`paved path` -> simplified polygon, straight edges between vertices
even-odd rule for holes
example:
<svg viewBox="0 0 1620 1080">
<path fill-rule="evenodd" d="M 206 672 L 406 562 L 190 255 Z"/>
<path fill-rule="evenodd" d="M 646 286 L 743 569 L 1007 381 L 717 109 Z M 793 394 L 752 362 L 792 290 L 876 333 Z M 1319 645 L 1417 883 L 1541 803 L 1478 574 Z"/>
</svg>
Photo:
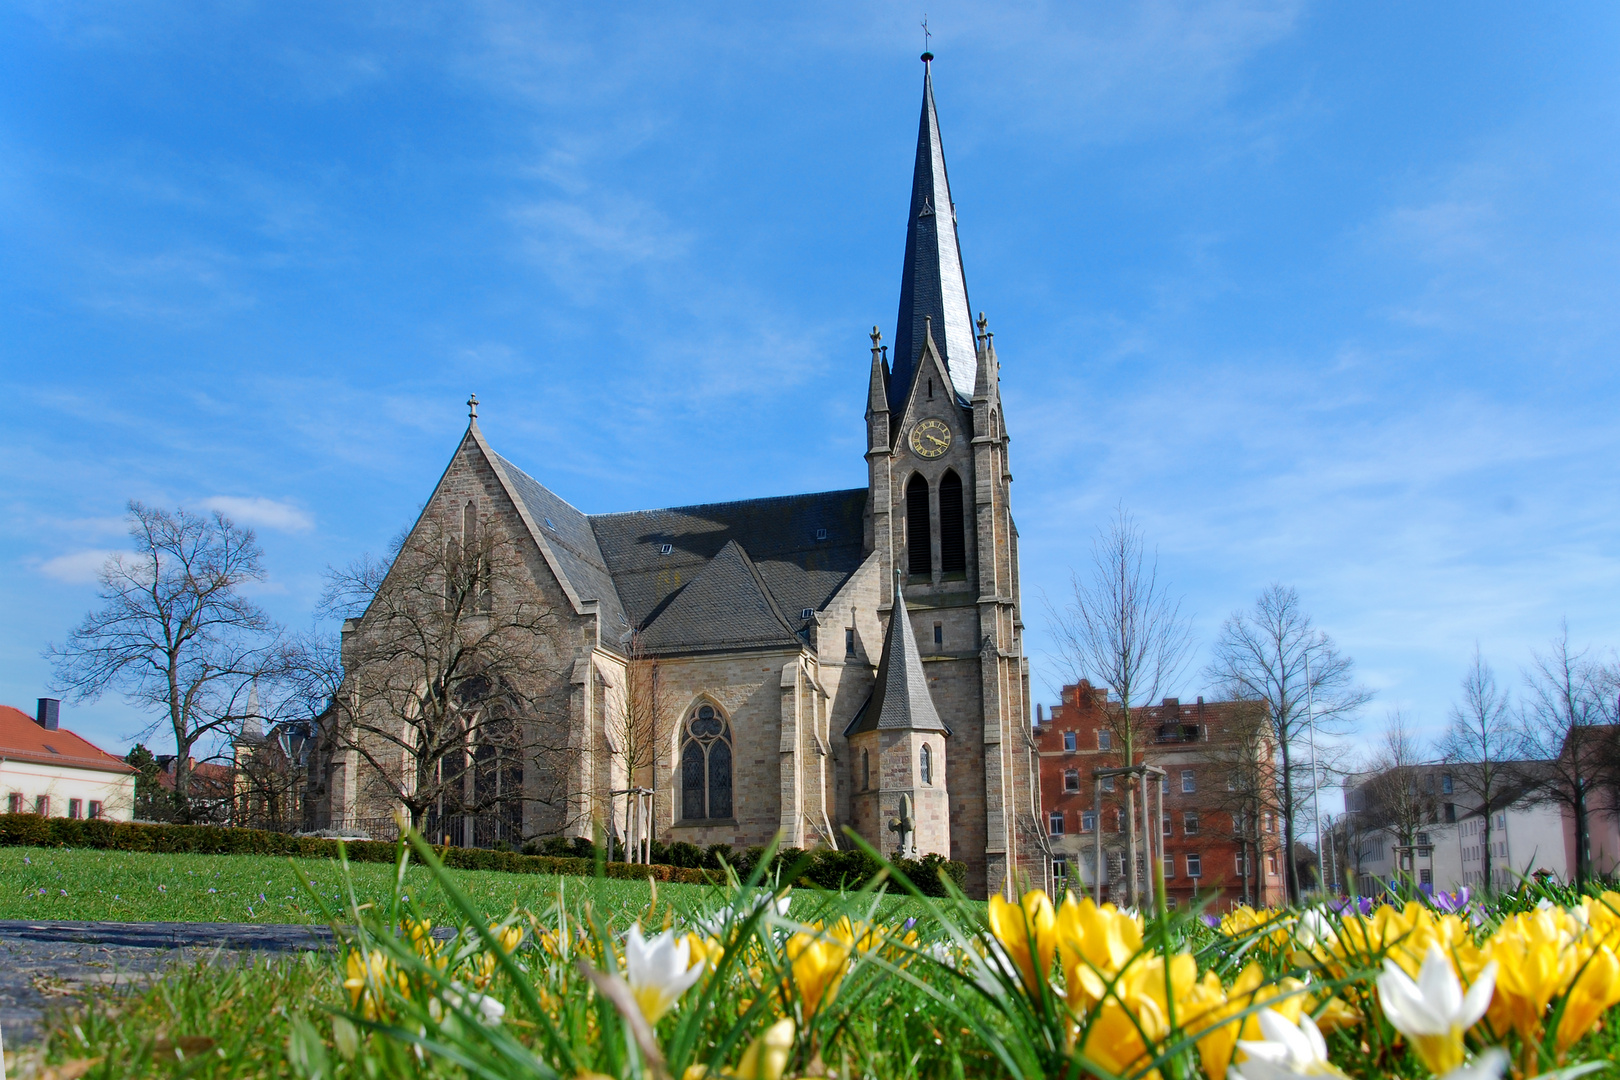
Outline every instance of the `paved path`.
<svg viewBox="0 0 1620 1080">
<path fill-rule="evenodd" d="M 177 964 L 203 962 L 225 966 L 236 964 L 255 953 L 315 950 L 332 947 L 332 930 L 321 926 L 269 924 L 197 923 L 116 923 L 0 920 L 0 1027 L 7 1047 L 17 1047 L 40 1037 L 43 1013 L 94 986 L 144 986 Z M 435 928 L 435 937 L 451 932 Z"/>
</svg>

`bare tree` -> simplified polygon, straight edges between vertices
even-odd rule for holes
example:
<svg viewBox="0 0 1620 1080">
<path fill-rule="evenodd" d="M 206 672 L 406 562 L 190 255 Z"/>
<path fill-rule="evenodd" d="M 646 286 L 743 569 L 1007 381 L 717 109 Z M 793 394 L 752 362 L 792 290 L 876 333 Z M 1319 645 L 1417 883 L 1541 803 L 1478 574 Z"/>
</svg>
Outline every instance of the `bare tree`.
<svg viewBox="0 0 1620 1080">
<path fill-rule="evenodd" d="M 1519 772 L 1514 763 L 1517 739 L 1509 694 L 1497 684 L 1494 673 L 1476 645 L 1473 660 L 1462 681 L 1462 700 L 1451 707 L 1449 728 L 1438 746 L 1442 759 L 1458 766 L 1454 782 L 1472 798 L 1473 808 L 1483 815 L 1482 882 L 1487 891 L 1495 885 L 1491 865 L 1494 816 L 1518 798 L 1523 788 L 1516 782 Z"/>
<path fill-rule="evenodd" d="M 1273 584 L 1258 597 L 1251 611 L 1235 613 L 1224 622 L 1216 640 L 1206 676 L 1225 688 L 1230 697 L 1256 700 L 1265 703 L 1274 743 L 1282 760 L 1277 779 L 1283 827 L 1289 901 L 1298 902 L 1302 889 L 1293 856 L 1297 825 L 1305 808 L 1296 793 L 1295 743 L 1306 733 L 1311 711 L 1323 732 L 1335 731 L 1371 697 L 1368 692 L 1352 683 L 1353 660 L 1341 654 L 1327 635 L 1315 629 L 1294 588 Z"/>
<path fill-rule="evenodd" d="M 1223 812 L 1225 819 L 1215 815 L 1210 831 L 1234 842 L 1240 858 L 1240 878 L 1243 903 L 1262 903 L 1263 863 L 1267 852 L 1263 823 L 1277 813 L 1276 795 L 1277 791 L 1270 727 L 1263 702 L 1241 701 L 1228 705 L 1219 732 L 1211 731 L 1208 757 L 1217 775 L 1225 777 L 1225 785 L 1215 785 L 1206 798 L 1210 808 Z"/>
<path fill-rule="evenodd" d="M 1072 601 L 1061 611 L 1049 611 L 1050 624 L 1075 683 L 1083 677 L 1112 693 L 1101 705 L 1116 748 L 1125 766 L 1139 765 L 1148 741 L 1145 712 L 1132 706 L 1157 700 L 1183 671 L 1191 648 L 1190 626 L 1177 597 L 1172 597 L 1157 576 L 1157 558 L 1148 559 L 1141 530 L 1132 517 L 1121 507 L 1110 527 L 1099 532 L 1093 544 L 1091 569 L 1087 575 L 1072 574 Z M 1135 813 L 1124 813 L 1127 836 L 1126 871 L 1128 903 L 1137 904 L 1138 848 Z M 1129 808 L 1136 779 L 1127 778 L 1124 802 Z"/>
<path fill-rule="evenodd" d="M 1370 765 L 1371 778 L 1362 785 L 1367 826 L 1390 835 L 1395 840 L 1397 851 L 1413 851 L 1421 827 L 1438 820 L 1438 803 L 1430 785 L 1423 782 L 1422 767 L 1424 763 L 1422 749 L 1401 712 L 1397 710 L 1389 714 L 1379 748 Z M 1410 868 L 1398 863 L 1402 871 Z"/>
<path fill-rule="evenodd" d="M 311 686 L 333 686 L 332 711 L 324 736 L 331 749 L 354 751 L 364 763 L 367 781 L 382 800 L 404 807 L 413 828 L 443 835 L 455 821 L 473 821 L 474 842 L 518 839 L 525 800 L 561 801 L 561 794 L 523 779 L 523 764 L 568 751 L 557 731 L 566 731 L 563 623 L 534 587 L 515 543 L 469 511 L 456 528 L 432 514 L 424 516 L 383 573 L 375 559 L 329 574 L 326 608 L 354 605 L 372 591 L 363 615 L 346 623 L 339 675 L 332 672 L 330 649 L 312 665 Z"/>
<path fill-rule="evenodd" d="M 1590 657 L 1587 650 L 1572 650 L 1566 624 L 1545 652 L 1533 652 L 1531 664 L 1525 672 L 1527 699 L 1515 717 L 1515 728 L 1526 756 L 1539 759 L 1536 782 L 1530 797 L 1536 802 L 1558 805 L 1572 814 L 1575 834 L 1575 874 L 1577 885 L 1584 885 L 1589 875 L 1589 825 L 1592 797 L 1599 787 L 1611 741 L 1615 702 L 1609 691 L 1614 683 L 1613 673 Z"/>
<path fill-rule="evenodd" d="M 613 764 L 608 771 L 610 787 L 609 798 L 613 798 L 611 787 L 622 779 L 625 789 L 658 790 L 658 770 L 664 765 L 674 721 L 674 710 L 666 680 L 662 679 L 659 661 L 644 649 L 639 633 L 632 633 L 629 638 L 623 690 L 606 704 L 604 730 Z M 650 835 L 650 821 L 640 821 L 635 836 L 626 840 L 645 841 Z M 635 804 L 636 795 L 627 798 L 627 807 Z M 629 852 L 626 857 L 634 862 L 638 856 Z"/>
<path fill-rule="evenodd" d="M 232 734 L 248 716 L 248 697 L 256 680 L 275 678 L 285 666 L 286 652 L 279 628 L 267 614 L 240 593 L 242 586 L 265 579 L 261 549 L 252 530 L 238 526 L 219 512 L 205 518 L 182 509 L 171 512 L 131 501 L 127 510 L 135 552 L 110 558 L 99 575 L 99 608 L 86 615 L 64 645 L 47 648 L 57 686 L 80 700 L 90 700 L 113 688 L 136 706 L 159 714 L 140 738 L 167 726 L 175 744 L 175 811 L 180 820 L 191 820 L 192 761 L 195 751 Z"/>
</svg>

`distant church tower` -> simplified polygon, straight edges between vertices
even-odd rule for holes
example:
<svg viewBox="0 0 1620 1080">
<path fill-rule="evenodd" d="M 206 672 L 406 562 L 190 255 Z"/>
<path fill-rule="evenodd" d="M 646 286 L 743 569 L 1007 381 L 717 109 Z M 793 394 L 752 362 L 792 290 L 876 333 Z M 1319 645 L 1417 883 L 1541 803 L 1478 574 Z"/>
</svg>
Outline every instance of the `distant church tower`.
<svg viewBox="0 0 1620 1080">
<path fill-rule="evenodd" d="M 1018 877 L 1039 884 L 1045 879 L 1032 832 L 1040 826 L 1029 732 L 1028 673 L 1023 654 L 1016 531 L 1010 511 L 1008 445 L 999 392 L 999 371 L 993 339 L 982 316 L 974 333 L 931 80 L 931 54 L 924 54 L 925 76 L 892 366 L 874 329 L 867 413 L 869 488 L 866 532 L 885 581 L 901 580 L 904 600 L 879 608 L 911 619 L 913 634 L 887 633 L 881 666 L 892 673 L 910 660 L 890 654 L 902 646 L 917 651 L 931 703 L 925 711 L 949 731 L 948 759 L 940 781 L 948 797 L 947 833 L 929 843 L 947 842 L 952 856 L 968 863 L 970 880 L 983 880 L 991 892 L 1011 888 Z M 859 792 L 865 778 L 864 751 L 855 745 L 865 731 L 883 732 L 887 723 L 868 708 L 845 731 L 851 741 L 852 791 Z M 893 813 L 886 801 L 877 824 L 884 838 L 860 831 L 889 851 L 894 843 L 886 827 Z M 886 693 L 881 669 L 873 703 Z M 919 849 L 928 833 L 919 820 Z"/>
</svg>

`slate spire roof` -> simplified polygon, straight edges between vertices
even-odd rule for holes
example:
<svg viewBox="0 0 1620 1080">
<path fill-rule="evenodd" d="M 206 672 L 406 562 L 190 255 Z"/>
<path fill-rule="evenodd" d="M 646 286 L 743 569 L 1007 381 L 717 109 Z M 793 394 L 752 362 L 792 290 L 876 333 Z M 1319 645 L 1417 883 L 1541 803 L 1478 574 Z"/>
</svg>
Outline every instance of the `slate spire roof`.
<svg viewBox="0 0 1620 1080">
<path fill-rule="evenodd" d="M 907 397 L 924 344 L 926 318 L 931 317 L 935 346 L 947 362 L 953 385 L 964 402 L 973 397 L 977 371 L 975 342 L 959 246 L 955 211 L 949 187 L 931 80 L 931 58 L 925 53 L 925 75 L 922 106 L 907 229 L 906 245 L 889 393 L 891 410 L 899 410 Z"/>
<path fill-rule="evenodd" d="M 856 715 L 845 732 L 846 736 L 877 730 L 920 730 L 950 732 L 939 717 L 929 692 L 914 632 L 897 576 L 892 611 L 872 694 Z"/>
</svg>

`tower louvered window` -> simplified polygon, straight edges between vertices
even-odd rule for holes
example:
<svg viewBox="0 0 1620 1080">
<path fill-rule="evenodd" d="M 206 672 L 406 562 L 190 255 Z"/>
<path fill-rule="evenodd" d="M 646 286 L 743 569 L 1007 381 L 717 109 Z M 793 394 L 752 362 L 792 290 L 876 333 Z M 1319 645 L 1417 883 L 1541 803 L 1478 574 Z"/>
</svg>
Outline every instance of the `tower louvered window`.
<svg viewBox="0 0 1620 1080">
<path fill-rule="evenodd" d="M 966 573 L 966 563 L 964 507 L 962 481 L 955 471 L 948 471 L 941 480 L 939 490 L 940 537 L 941 549 L 941 569 L 944 574 Z"/>
<path fill-rule="evenodd" d="M 686 820 L 724 819 L 733 817 L 732 779 L 732 752 L 729 726 L 712 705 L 704 704 L 695 709 L 686 724 L 686 737 L 681 758 L 682 817 Z"/>
<path fill-rule="evenodd" d="M 930 576 L 932 567 L 930 510 L 928 484 L 921 474 L 913 477 L 907 488 L 907 530 L 908 572 L 915 576 Z"/>
</svg>

